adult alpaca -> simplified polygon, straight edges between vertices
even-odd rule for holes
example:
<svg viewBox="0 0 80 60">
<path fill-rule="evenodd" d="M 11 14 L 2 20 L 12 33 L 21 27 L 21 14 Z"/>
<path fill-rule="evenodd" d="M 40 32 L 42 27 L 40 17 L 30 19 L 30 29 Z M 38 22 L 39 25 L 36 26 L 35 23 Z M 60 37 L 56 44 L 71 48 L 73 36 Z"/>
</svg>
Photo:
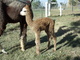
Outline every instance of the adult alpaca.
<svg viewBox="0 0 80 60">
<path fill-rule="evenodd" d="M 24 2 L 23 1 L 21 2 L 17 0 L 0 0 L 0 36 L 1 36 L 6 28 L 6 25 L 9 23 L 15 23 L 20 22 L 20 31 L 21 29 L 20 34 L 20 42 L 21 50 L 24 51 L 25 49 L 25 44 L 23 43 L 26 43 L 26 33 L 27 25 L 25 19 L 25 17 L 24 17 L 19 14 L 22 8 L 27 4 L 31 4 L 32 3 L 28 1 Z M 0 44 L 0 48 L 4 54 L 5 53 L 6 53 L 1 45 Z M 33 13 L 31 13 L 32 17 L 33 19 Z"/>
<path fill-rule="evenodd" d="M 33 21 L 31 17 L 31 13 L 33 13 L 29 10 L 31 10 L 31 6 L 27 5 L 22 9 L 21 13 L 20 11 L 20 15 L 21 15 L 26 17 L 26 21 L 29 27 L 33 30 L 35 34 L 35 38 L 36 48 L 36 53 L 39 54 L 40 52 L 40 47 L 39 49 L 40 41 L 40 33 L 43 29 L 47 34 L 48 38 L 48 49 L 50 45 L 50 41 L 51 39 L 54 40 L 54 51 L 56 51 L 56 37 L 54 31 L 54 29 L 55 21 L 49 18 L 44 18 L 38 19 Z"/>
</svg>

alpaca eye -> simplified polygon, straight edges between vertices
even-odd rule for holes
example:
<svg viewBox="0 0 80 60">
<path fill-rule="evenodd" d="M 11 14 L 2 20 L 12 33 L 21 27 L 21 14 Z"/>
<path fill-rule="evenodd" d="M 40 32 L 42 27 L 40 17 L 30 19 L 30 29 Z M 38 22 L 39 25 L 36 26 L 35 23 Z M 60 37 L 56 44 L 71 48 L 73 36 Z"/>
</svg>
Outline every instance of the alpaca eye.
<svg viewBox="0 0 80 60">
<path fill-rule="evenodd" d="M 24 12 L 26 12 L 25 10 Z"/>
</svg>

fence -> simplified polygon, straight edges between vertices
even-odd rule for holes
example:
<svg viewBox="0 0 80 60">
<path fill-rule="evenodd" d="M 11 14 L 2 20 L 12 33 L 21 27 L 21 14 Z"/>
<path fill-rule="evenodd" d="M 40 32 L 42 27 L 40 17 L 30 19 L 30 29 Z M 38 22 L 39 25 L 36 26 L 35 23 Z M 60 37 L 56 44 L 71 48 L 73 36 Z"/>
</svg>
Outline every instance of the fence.
<svg viewBox="0 0 80 60">
<path fill-rule="evenodd" d="M 72 10 L 72 7 L 73 6 L 66 7 L 68 6 L 62 6 L 63 11 L 62 9 L 62 15 L 66 15 L 75 14 L 80 14 L 80 4 L 79 4 L 75 6 L 74 5 Z M 33 9 L 34 17 L 34 19 L 45 17 L 45 8 L 41 8 L 37 9 Z M 53 6 L 50 11 L 50 16 L 60 16 L 60 14 L 59 7 L 54 8 Z"/>
</svg>

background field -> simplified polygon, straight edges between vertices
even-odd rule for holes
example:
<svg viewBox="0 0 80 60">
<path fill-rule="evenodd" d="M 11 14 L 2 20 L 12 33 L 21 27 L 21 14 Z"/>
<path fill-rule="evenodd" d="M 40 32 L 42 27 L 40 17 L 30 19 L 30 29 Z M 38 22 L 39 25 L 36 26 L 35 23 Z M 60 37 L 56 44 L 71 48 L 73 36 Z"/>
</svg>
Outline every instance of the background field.
<svg viewBox="0 0 80 60">
<path fill-rule="evenodd" d="M 60 17 L 58 13 L 56 16 L 56 13 L 52 12 L 51 15 L 50 19 L 51 18 L 55 20 L 56 20 L 55 29 L 55 33 L 57 37 L 57 51 L 55 52 L 53 52 L 53 43 L 51 40 L 51 45 L 49 49 L 50 50 L 45 50 L 47 47 L 47 37 L 44 31 L 41 32 L 41 42 L 40 47 L 41 53 L 38 57 L 35 52 L 34 34 L 29 28 L 28 26 L 27 33 L 27 43 L 28 43 L 26 47 L 27 47 L 26 51 L 24 52 L 21 51 L 19 47 L 20 47 L 19 44 L 19 34 L 20 32 L 19 23 L 15 24 L 8 24 L 6 29 L 4 33 L 0 38 L 0 42 L 3 46 L 5 49 L 9 54 L 4 54 L 0 53 L 0 60 L 80 60 L 80 13 L 78 12 L 79 13 L 75 12 L 76 13 L 72 14 L 71 11 L 68 11 L 69 14 L 66 14 L 67 13 L 65 10 L 65 14 L 67 15 L 64 15 Z M 34 19 L 43 17 L 44 15 L 44 10 L 39 10 L 41 11 L 34 10 L 34 15 L 35 13 Z"/>
</svg>

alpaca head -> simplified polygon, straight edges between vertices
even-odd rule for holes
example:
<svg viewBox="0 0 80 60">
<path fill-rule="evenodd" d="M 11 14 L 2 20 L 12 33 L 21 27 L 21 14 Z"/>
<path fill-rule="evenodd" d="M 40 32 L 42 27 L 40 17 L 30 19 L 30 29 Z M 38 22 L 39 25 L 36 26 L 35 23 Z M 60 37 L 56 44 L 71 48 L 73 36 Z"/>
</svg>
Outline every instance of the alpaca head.
<svg viewBox="0 0 80 60">
<path fill-rule="evenodd" d="M 21 16 L 26 16 L 27 12 L 29 12 L 31 7 L 32 6 L 26 5 L 27 6 L 23 7 L 22 11 L 20 13 Z"/>
</svg>

